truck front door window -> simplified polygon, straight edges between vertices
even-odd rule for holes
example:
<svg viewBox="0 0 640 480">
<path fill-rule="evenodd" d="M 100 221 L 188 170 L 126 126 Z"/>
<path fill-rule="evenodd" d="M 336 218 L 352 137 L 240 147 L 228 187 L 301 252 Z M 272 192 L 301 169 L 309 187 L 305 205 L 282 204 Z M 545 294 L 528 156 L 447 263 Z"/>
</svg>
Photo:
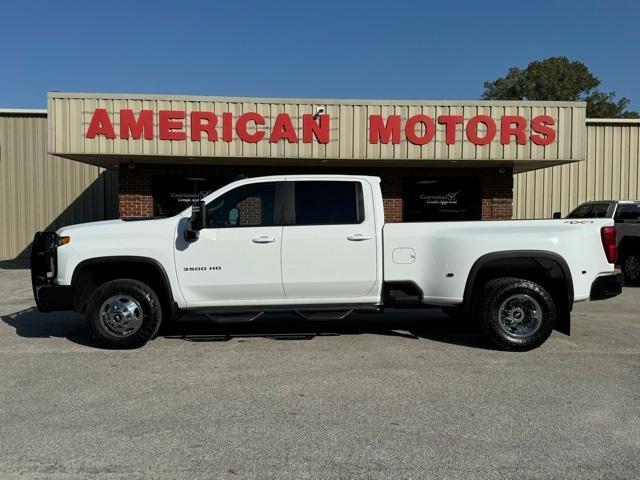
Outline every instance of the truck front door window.
<svg viewBox="0 0 640 480">
<path fill-rule="evenodd" d="M 276 187 L 276 182 L 263 183 L 250 184 L 232 190 L 213 200 L 206 206 L 206 223 L 208 228 L 249 227 L 274 226 L 274 211 Z"/>
</svg>

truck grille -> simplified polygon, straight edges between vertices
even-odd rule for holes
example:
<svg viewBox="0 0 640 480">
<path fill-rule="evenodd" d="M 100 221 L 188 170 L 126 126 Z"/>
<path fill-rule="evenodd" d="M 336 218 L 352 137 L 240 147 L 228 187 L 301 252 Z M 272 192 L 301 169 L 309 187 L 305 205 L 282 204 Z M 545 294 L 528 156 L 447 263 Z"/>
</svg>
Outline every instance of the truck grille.
<svg viewBox="0 0 640 480">
<path fill-rule="evenodd" d="M 57 273 L 57 246 L 58 238 L 55 232 L 46 232 L 37 232 L 34 237 L 32 245 L 30 261 L 32 284 L 35 293 L 36 287 L 43 284 L 52 282 Z"/>
</svg>

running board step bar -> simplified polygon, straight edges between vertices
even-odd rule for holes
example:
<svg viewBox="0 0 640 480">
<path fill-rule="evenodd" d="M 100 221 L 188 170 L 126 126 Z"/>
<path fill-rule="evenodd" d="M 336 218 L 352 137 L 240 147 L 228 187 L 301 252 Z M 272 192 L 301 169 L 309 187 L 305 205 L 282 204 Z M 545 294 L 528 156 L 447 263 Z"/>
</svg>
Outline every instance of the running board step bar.
<svg viewBox="0 0 640 480">
<path fill-rule="evenodd" d="M 353 309 L 347 310 L 339 310 L 335 311 L 325 310 L 301 311 L 296 311 L 296 313 L 306 320 L 342 320 L 352 313 Z"/>
<path fill-rule="evenodd" d="M 264 314 L 264 312 L 249 312 L 245 313 L 222 313 L 218 314 L 212 313 L 203 313 L 208 319 L 217 324 L 223 324 L 246 323 L 253 322 Z"/>
<path fill-rule="evenodd" d="M 221 317 L 245 315 L 249 316 L 260 315 L 264 313 L 295 313 L 307 315 L 317 312 L 327 312 L 334 314 L 337 312 L 348 313 L 352 312 L 357 313 L 379 313 L 383 311 L 383 305 L 377 304 L 348 304 L 323 304 L 267 305 L 224 307 L 201 307 L 191 308 L 187 310 L 188 312 L 210 316 L 216 318 Z"/>
</svg>

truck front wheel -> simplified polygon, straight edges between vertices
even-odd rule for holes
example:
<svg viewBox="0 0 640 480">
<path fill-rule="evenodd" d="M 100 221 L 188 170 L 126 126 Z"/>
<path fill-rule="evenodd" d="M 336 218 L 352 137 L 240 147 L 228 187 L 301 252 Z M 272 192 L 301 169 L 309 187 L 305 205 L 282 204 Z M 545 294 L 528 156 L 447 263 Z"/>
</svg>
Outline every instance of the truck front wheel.
<svg viewBox="0 0 640 480">
<path fill-rule="evenodd" d="M 553 298 L 542 286 L 529 280 L 517 278 L 500 278 L 488 282 L 480 294 L 477 312 L 480 327 L 485 338 L 494 346 L 502 350 L 521 351 L 530 350 L 542 344 L 550 336 L 556 323 L 557 313 Z"/>
<path fill-rule="evenodd" d="M 132 279 L 117 279 L 106 283 L 97 288 L 88 301 L 86 312 L 91 338 L 102 348 L 140 348 L 156 335 L 162 321 L 162 309 L 156 293 L 145 283 Z"/>
</svg>

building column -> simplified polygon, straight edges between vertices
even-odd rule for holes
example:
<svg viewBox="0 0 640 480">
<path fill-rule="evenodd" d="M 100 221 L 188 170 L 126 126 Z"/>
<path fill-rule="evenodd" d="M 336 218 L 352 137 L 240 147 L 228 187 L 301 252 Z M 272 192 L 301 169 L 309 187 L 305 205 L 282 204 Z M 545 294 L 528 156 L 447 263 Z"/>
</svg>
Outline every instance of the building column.
<svg viewBox="0 0 640 480">
<path fill-rule="evenodd" d="M 512 219 L 513 209 L 513 172 L 511 168 L 504 168 L 504 173 L 499 173 L 499 169 L 486 169 L 486 173 L 482 180 L 482 220 L 505 220 Z"/>
<path fill-rule="evenodd" d="M 152 192 L 152 182 L 150 173 L 144 167 L 134 164 L 121 163 L 119 170 L 119 217 L 151 217 L 154 213 L 154 208 Z M 132 164 L 134 168 L 130 168 Z"/>
</svg>

